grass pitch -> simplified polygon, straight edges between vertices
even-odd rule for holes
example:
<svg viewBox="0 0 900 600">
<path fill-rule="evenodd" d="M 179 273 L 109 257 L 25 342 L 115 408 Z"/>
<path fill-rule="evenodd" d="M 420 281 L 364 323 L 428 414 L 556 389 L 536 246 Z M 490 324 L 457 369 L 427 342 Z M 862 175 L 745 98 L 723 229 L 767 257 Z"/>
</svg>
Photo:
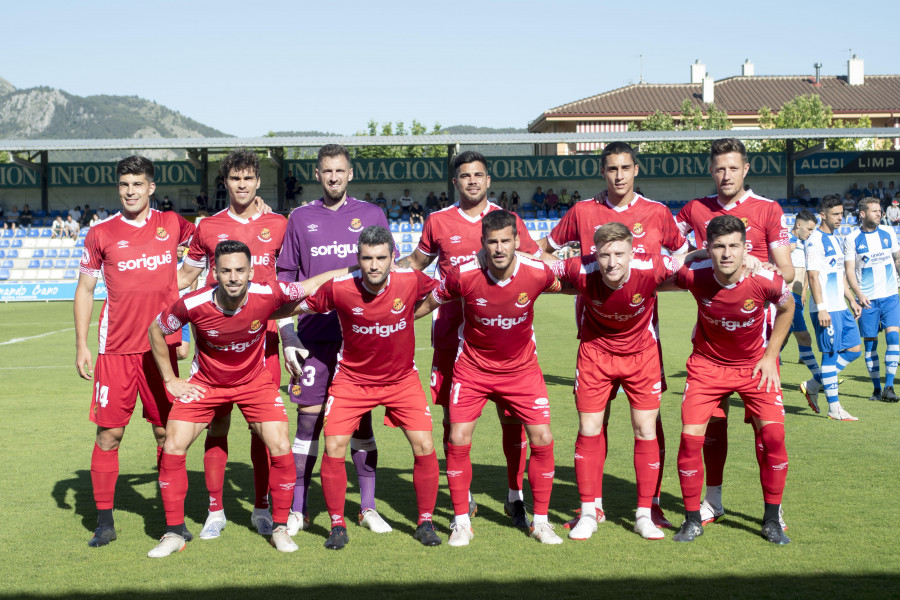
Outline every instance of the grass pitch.
<svg viewBox="0 0 900 600">
<path fill-rule="evenodd" d="M 412 539 L 415 511 L 409 446 L 400 431 L 378 426 L 379 462 L 377 497 L 379 510 L 395 530 L 383 536 L 350 525 L 351 544 L 340 553 L 323 549 L 328 523 L 317 475 L 312 490 L 313 528 L 294 537 L 301 550 L 288 556 L 278 553 L 250 528 L 252 490 L 247 429 L 236 415 L 232 429 L 224 502 L 230 523 L 219 540 L 190 542 L 184 552 L 159 561 L 145 558 L 165 528 L 156 481 L 154 444 L 148 427 L 139 416 L 133 419 L 120 450 L 121 471 L 116 495 L 118 540 L 106 548 L 90 549 L 86 543 L 96 522 L 88 468 L 95 431 L 87 419 L 91 386 L 75 373 L 72 303 L 0 304 L 0 403 L 4 416 L 0 470 L 0 595 L 7 597 L 269 597 L 283 593 L 305 598 L 359 596 L 407 598 L 658 597 L 900 597 L 899 406 L 867 401 L 871 387 L 862 358 L 845 369 L 841 403 L 861 421 L 842 424 L 812 413 L 795 385 L 809 374 L 798 361 L 795 341 L 783 352 L 787 441 L 790 463 L 784 506 L 792 544 L 782 548 L 770 546 L 758 534 L 762 503 L 751 428 L 741 422 L 740 403 L 734 398 L 723 500 L 727 515 L 693 544 L 681 545 L 671 541 L 647 542 L 631 532 L 635 499 L 631 430 L 624 395 L 614 401 L 603 502 L 609 519 L 589 541 L 547 548 L 513 530 L 501 507 L 507 486 L 497 418 L 490 406 L 479 422 L 473 443 L 474 493 L 479 506 L 472 546 L 424 548 Z M 571 393 L 576 348 L 571 297 L 544 297 L 536 303 L 538 350 L 551 397 L 557 467 L 550 516 L 558 531 L 579 504 L 572 460 L 577 421 Z M 662 398 L 667 452 L 662 504 L 671 522 L 681 524 L 682 507 L 675 463 L 680 429 L 679 402 L 696 310 L 689 294 L 663 294 L 661 301 L 662 340 L 670 390 Z M 198 534 L 206 515 L 201 438 L 188 454 L 190 488 L 186 506 L 188 528 Z M 435 521 L 445 543 L 452 510 L 443 476 Z M 419 321 L 417 359 L 424 383 L 430 368 L 427 323 Z M 353 468 L 349 469 L 348 516 L 359 508 Z M 435 440 L 440 447 L 439 414 L 435 413 Z"/>
</svg>

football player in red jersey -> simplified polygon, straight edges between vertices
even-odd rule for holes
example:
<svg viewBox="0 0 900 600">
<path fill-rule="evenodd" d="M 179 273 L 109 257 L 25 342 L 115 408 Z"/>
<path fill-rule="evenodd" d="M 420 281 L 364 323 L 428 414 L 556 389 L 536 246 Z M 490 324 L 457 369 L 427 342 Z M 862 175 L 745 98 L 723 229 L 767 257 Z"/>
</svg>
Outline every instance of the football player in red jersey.
<svg viewBox="0 0 900 600">
<path fill-rule="evenodd" d="M 160 461 L 159 481 L 166 518 L 166 532 L 157 546 L 147 554 L 153 558 L 164 557 L 184 549 L 184 504 L 188 483 L 185 463 L 187 450 L 224 404 L 237 404 L 252 429 L 265 443 L 271 456 L 269 481 L 272 497 L 274 526 L 270 543 L 283 553 L 298 550 L 286 529 L 295 479 L 285 408 L 279 391 L 264 363 L 266 321 L 286 304 L 296 303 L 330 278 L 347 271 L 330 272 L 300 283 L 270 282 L 266 284 L 253 284 L 252 253 L 246 244 L 232 239 L 217 243 L 213 269 L 218 285 L 187 294 L 163 310 L 149 328 L 149 336 L 154 358 L 168 391 L 175 399 L 166 428 L 166 439 Z M 197 336 L 195 367 L 189 380 L 179 379 L 166 360 L 165 336 L 178 331 L 187 323 L 192 323 Z"/>
<path fill-rule="evenodd" d="M 546 265 L 539 261 L 515 254 L 519 244 L 515 216 L 501 209 L 487 213 L 482 220 L 482 260 L 468 262 L 448 272 L 440 285 L 416 312 L 417 317 L 424 316 L 440 305 L 462 299 L 464 315 L 460 350 L 454 367 L 449 408 L 451 427 L 447 453 L 447 475 L 455 516 L 448 545 L 457 546 L 468 545 L 473 536 L 469 510 L 468 495 L 472 474 L 470 455 L 472 437 L 478 417 L 490 398 L 524 423 L 530 444 L 529 479 L 534 501 L 534 518 L 529 535 L 544 544 L 563 543 L 548 521 L 548 510 L 554 474 L 553 439 L 550 427 L 550 407 L 544 379 L 537 361 L 533 327 L 534 303 L 541 293 L 560 291 L 561 284 Z"/>
<path fill-rule="evenodd" d="M 741 141 L 733 138 L 723 138 L 710 143 L 710 170 L 718 193 L 708 197 L 695 199 L 686 204 L 676 216 L 678 227 L 685 236 L 693 231 L 697 248 L 707 247 L 706 227 L 714 217 L 728 214 L 740 218 L 746 229 L 747 255 L 776 265 L 785 279 L 792 282 L 794 274 L 788 231 L 784 214 L 777 202 L 754 194 L 752 190 L 745 190 L 744 182 L 750 168 L 745 147 Z M 706 470 L 707 488 L 701 511 L 704 524 L 715 521 L 724 514 L 721 496 L 724 468 L 728 449 L 727 426 L 728 397 L 724 397 L 715 411 L 706 431 L 706 440 L 703 451 Z M 774 316 L 770 309 L 769 316 L 770 325 Z"/>
<path fill-rule="evenodd" d="M 501 208 L 487 199 L 491 179 L 488 173 L 486 158 L 478 152 L 468 151 L 459 154 L 454 161 L 454 184 L 459 193 L 459 203 L 428 215 L 418 247 L 408 256 L 398 261 L 398 266 L 424 270 L 437 258 L 436 276 L 440 280 L 453 268 L 475 259 L 482 247 L 481 226 L 483 216 Z M 462 306 L 459 301 L 442 305 L 434 314 L 432 329 L 433 356 L 431 382 L 432 402 L 443 409 L 443 442 L 445 453 L 450 431 L 449 411 L 448 407 L 453 369 L 459 345 L 459 330 L 462 323 Z M 528 526 L 523 499 L 522 487 L 526 461 L 526 437 L 521 422 L 507 414 L 497 405 L 502 433 L 502 445 L 507 463 L 508 493 L 504 508 L 516 527 L 526 530 Z M 521 250 L 528 254 L 541 254 L 521 218 L 515 215 L 517 235 Z M 470 494 L 470 514 L 474 515 L 476 506 Z"/>
<path fill-rule="evenodd" d="M 778 364 L 778 352 L 787 336 L 793 319 L 793 298 L 783 278 L 772 271 L 762 271 L 754 277 L 743 277 L 741 265 L 746 248 L 746 231 L 741 219 L 731 215 L 713 217 L 704 231 L 710 260 L 695 262 L 678 270 L 675 281 L 677 286 L 690 291 L 697 302 L 698 316 L 693 338 L 693 351 L 687 363 L 687 377 L 682 405 L 683 426 L 678 457 L 678 467 L 686 518 L 674 540 L 688 543 L 703 534 L 700 500 L 703 483 L 703 460 L 701 456 L 707 423 L 723 397 L 737 392 L 745 405 L 745 418 L 752 423 L 757 434 L 758 458 L 764 502 L 762 536 L 770 542 L 781 545 L 791 542 L 782 529 L 779 514 L 788 465 L 784 428 L 784 409 Z M 767 304 L 775 307 L 776 316 L 768 343 L 763 334 L 767 320 Z"/>
<path fill-rule="evenodd" d="M 116 539 L 113 515 L 115 487 L 119 471 L 118 448 L 139 396 L 143 405 L 143 416 L 151 425 L 158 445 L 157 458 L 165 438 L 165 425 L 171 403 L 152 357 L 148 341 L 143 332 L 158 312 L 179 297 L 175 279 L 178 245 L 186 245 L 195 227 L 175 212 L 160 212 L 149 207 L 149 200 L 155 189 L 153 163 L 145 157 L 131 156 L 118 162 L 116 167 L 117 185 L 122 207 L 120 213 L 112 215 L 91 228 L 86 238 L 74 301 L 74 319 L 76 335 L 76 368 L 81 378 L 94 381 L 90 420 L 98 426 L 91 462 L 91 476 L 94 498 L 98 511 L 98 526 L 89 542 L 90 547 L 103 546 Z M 94 372 L 91 371 L 92 358 L 87 342 L 94 300 L 93 295 L 101 270 L 108 294 L 99 318 L 99 352 Z M 177 369 L 176 349 L 180 342 L 180 333 L 169 338 L 171 367 Z M 185 529 L 184 536 L 190 540 L 190 535 Z"/>
<path fill-rule="evenodd" d="M 261 183 L 259 159 L 256 153 L 243 148 L 231 152 L 221 163 L 219 172 L 229 193 L 230 201 L 226 209 L 201 221 L 198 225 L 183 265 L 178 272 L 178 285 L 181 290 L 193 283 L 205 268 L 209 270 L 205 285 L 213 285 L 215 281 L 212 269 L 216 245 L 226 239 L 242 241 L 250 247 L 254 269 L 254 283 L 267 283 L 276 279 L 275 265 L 282 243 L 287 221 L 282 215 L 259 212 L 255 200 Z M 205 439 L 204 470 L 210 501 L 208 517 L 199 535 L 200 539 L 212 539 L 218 537 L 226 524 L 223 502 L 224 480 L 228 449 L 228 434 L 232 405 L 225 403 L 211 423 Z M 261 535 L 271 534 L 272 522 L 268 499 L 269 459 L 265 446 L 256 434 L 251 434 L 250 456 L 253 465 L 255 498 L 251 521 Z M 268 321 L 264 361 L 276 386 L 280 386 L 282 371 L 280 360 L 278 327 L 274 321 Z"/>
</svg>

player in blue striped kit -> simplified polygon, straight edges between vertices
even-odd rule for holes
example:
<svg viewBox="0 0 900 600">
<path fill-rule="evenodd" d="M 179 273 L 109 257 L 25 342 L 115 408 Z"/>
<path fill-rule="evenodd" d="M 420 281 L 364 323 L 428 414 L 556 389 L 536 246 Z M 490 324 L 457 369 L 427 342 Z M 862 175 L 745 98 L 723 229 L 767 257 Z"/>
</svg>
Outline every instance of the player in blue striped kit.
<svg viewBox="0 0 900 600">
<path fill-rule="evenodd" d="M 900 400 L 894 390 L 894 380 L 900 355 L 900 301 L 898 297 L 897 270 L 900 263 L 900 250 L 894 230 L 888 226 L 880 225 L 882 209 L 878 198 L 865 198 L 859 202 L 860 226 L 844 239 L 845 268 L 848 283 L 862 309 L 859 325 L 860 333 L 864 341 L 866 366 L 873 383 L 873 393 L 869 400 L 891 402 Z M 878 333 L 884 328 L 887 347 L 885 355 L 885 386 L 881 387 L 878 350 Z"/>
</svg>

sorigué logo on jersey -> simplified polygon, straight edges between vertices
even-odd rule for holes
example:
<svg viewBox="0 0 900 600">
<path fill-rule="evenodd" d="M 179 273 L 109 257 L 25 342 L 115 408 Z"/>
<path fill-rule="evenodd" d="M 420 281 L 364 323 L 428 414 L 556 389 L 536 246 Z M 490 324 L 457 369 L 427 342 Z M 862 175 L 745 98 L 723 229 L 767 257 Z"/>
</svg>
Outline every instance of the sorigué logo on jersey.
<svg viewBox="0 0 900 600">
<path fill-rule="evenodd" d="M 754 311 L 756 307 L 755 301 L 752 299 L 746 299 L 743 304 L 741 311 L 745 313 L 750 313 Z"/>
<path fill-rule="evenodd" d="M 268 228 L 263 228 L 258 235 L 258 239 L 263 242 L 270 242 L 272 237 L 271 232 Z"/>
<path fill-rule="evenodd" d="M 363 226 L 360 218 L 352 218 L 349 228 L 350 231 L 357 232 L 362 230 Z"/>
<path fill-rule="evenodd" d="M 254 333 L 259 330 L 262 326 L 262 324 L 260 320 L 253 320 L 250 325 L 250 329 L 249 333 Z"/>
<path fill-rule="evenodd" d="M 164 227 L 157 227 L 156 230 L 156 238 L 161 241 L 163 241 L 167 240 L 169 236 L 167 232 Z"/>
<path fill-rule="evenodd" d="M 525 292 L 521 292 L 518 296 L 515 305 L 520 308 L 523 308 L 529 304 L 530 300 L 528 294 Z"/>
<path fill-rule="evenodd" d="M 644 229 L 642 224 L 639 222 L 634 224 L 632 228 L 632 232 L 635 237 L 643 237 L 646 233 Z"/>
<path fill-rule="evenodd" d="M 394 298 L 393 304 L 391 312 L 394 314 L 400 314 L 404 308 L 404 304 L 402 298 Z"/>
<path fill-rule="evenodd" d="M 632 298 L 631 301 L 630 305 L 633 307 L 639 306 L 644 300 L 644 297 L 639 293 L 635 293 Z"/>
</svg>

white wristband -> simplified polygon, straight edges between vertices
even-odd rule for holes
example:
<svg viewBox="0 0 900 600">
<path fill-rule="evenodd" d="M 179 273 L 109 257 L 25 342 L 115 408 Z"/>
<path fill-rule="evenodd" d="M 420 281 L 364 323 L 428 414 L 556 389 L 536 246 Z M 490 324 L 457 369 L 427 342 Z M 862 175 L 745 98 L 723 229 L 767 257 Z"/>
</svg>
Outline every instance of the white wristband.
<svg viewBox="0 0 900 600">
<path fill-rule="evenodd" d="M 286 325 L 293 325 L 293 318 L 291 317 L 285 317 L 287 318 L 278 319 L 276 322 L 279 328 L 280 328 Z"/>
<path fill-rule="evenodd" d="M 827 304 L 825 303 L 817 303 L 816 305 L 817 311 L 821 312 L 823 311 L 827 312 Z"/>
</svg>

